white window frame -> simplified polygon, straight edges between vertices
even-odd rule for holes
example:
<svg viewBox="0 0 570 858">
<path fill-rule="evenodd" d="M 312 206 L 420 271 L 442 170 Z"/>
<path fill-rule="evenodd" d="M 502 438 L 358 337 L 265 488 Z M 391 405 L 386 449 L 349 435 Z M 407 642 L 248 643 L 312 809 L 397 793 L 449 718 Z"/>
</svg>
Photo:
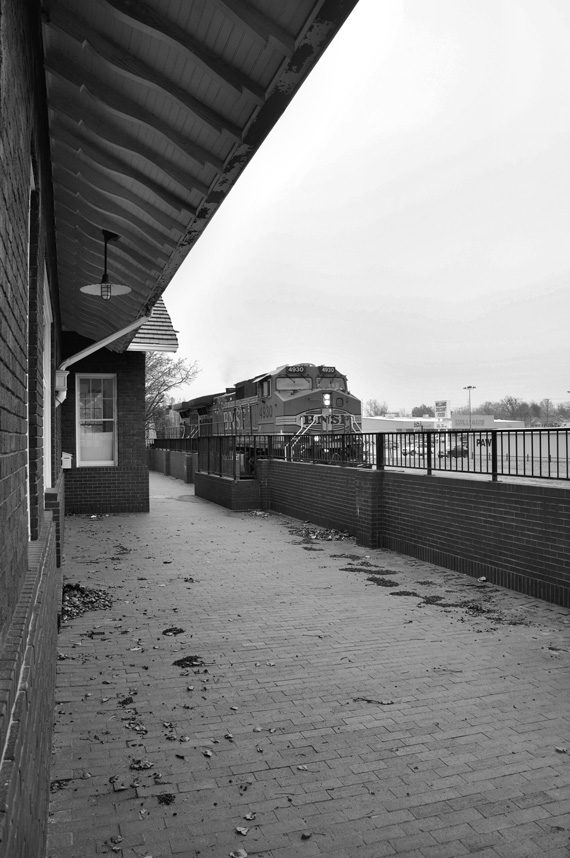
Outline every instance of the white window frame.
<svg viewBox="0 0 570 858">
<path fill-rule="evenodd" d="M 53 318 L 51 307 L 47 270 L 44 265 L 44 302 L 43 306 L 44 314 L 43 368 L 43 455 L 44 489 L 50 488 L 52 484 L 52 412 L 53 404 L 52 381 L 52 349 L 51 345 Z"/>
<path fill-rule="evenodd" d="M 109 373 L 77 373 L 76 378 L 76 462 L 77 467 L 116 467 L 118 462 L 118 425 L 117 402 L 117 375 Z M 113 379 L 113 419 L 114 428 L 113 439 L 113 460 L 92 460 L 82 461 L 81 456 L 81 432 L 80 403 L 80 382 L 85 379 Z"/>
<path fill-rule="evenodd" d="M 26 373 L 26 495 L 27 517 L 28 539 L 31 540 L 31 493 L 30 470 L 30 423 L 31 419 L 30 410 L 30 379 L 29 370 Z M 32 194 L 36 187 L 33 164 L 30 160 L 30 182 L 28 199 L 27 248 L 26 258 L 27 262 L 27 272 L 28 294 L 30 287 L 30 278 L 31 272 L 29 263 L 30 261 L 31 237 L 31 208 Z M 28 336 L 29 326 L 29 298 L 28 305 L 27 331 L 26 354 L 29 354 L 30 345 Z"/>
</svg>

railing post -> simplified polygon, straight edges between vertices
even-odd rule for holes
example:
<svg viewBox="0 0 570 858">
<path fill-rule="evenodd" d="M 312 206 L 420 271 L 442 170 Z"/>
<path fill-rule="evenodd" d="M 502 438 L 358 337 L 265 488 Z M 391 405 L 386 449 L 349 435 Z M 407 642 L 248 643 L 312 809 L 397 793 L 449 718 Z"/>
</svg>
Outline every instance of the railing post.
<svg viewBox="0 0 570 858">
<path fill-rule="evenodd" d="M 346 436 L 344 433 L 341 437 L 341 466 L 345 466 L 346 464 Z"/>
<path fill-rule="evenodd" d="M 376 433 L 376 466 L 377 470 L 384 470 L 385 462 L 385 435 L 382 433 Z"/>
<path fill-rule="evenodd" d="M 233 461 L 233 471 L 234 481 L 237 481 L 239 472 L 238 465 L 237 442 L 237 437 L 234 435 L 231 440 L 232 451 Z"/>
<path fill-rule="evenodd" d="M 270 461 L 273 457 L 273 436 L 268 434 L 267 439 L 267 452 L 268 458 Z"/>
<path fill-rule="evenodd" d="M 498 453 L 497 444 L 498 434 L 497 430 L 491 430 L 491 461 L 492 481 L 498 481 Z"/>
<path fill-rule="evenodd" d="M 427 450 L 427 475 L 432 475 L 432 439 L 434 439 L 434 435 L 430 432 L 426 432 L 424 435 L 424 445 Z"/>
</svg>

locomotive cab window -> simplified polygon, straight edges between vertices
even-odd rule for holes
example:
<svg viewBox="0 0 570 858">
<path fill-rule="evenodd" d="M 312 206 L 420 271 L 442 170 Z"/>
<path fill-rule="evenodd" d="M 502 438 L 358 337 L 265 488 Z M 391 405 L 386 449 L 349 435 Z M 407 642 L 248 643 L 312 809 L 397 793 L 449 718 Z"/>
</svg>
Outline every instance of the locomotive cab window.
<svg viewBox="0 0 570 858">
<path fill-rule="evenodd" d="M 329 389 L 344 391 L 346 390 L 344 378 L 338 376 L 326 377 L 317 377 L 317 386 L 320 387 L 331 388 Z"/>
<path fill-rule="evenodd" d="M 260 397 L 267 397 L 271 395 L 271 379 L 265 379 L 260 382 L 259 387 Z"/>
<path fill-rule="evenodd" d="M 308 390 L 312 389 L 312 382 L 310 378 L 302 377 L 278 377 L 275 381 L 275 386 L 277 391 L 289 391 Z"/>
</svg>

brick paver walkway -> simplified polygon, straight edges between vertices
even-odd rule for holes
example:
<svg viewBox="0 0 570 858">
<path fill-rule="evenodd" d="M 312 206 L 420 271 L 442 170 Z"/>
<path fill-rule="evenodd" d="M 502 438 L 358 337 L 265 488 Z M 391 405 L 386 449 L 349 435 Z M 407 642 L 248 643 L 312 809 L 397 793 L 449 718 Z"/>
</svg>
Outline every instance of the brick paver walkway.
<svg viewBox="0 0 570 858">
<path fill-rule="evenodd" d="M 124 858 L 251 855 L 279 858 L 404 856 L 408 858 L 566 856 L 570 855 L 570 616 L 568 612 L 400 555 L 357 547 L 352 540 L 311 539 L 301 532 L 302 523 L 275 516 L 234 513 L 195 498 L 185 483 L 151 474 L 151 514 L 69 518 L 66 524 L 65 581 L 106 590 L 114 600 L 111 609 L 90 612 L 66 622 L 60 634 L 48 858 L 86 858 L 106 853 Z M 201 662 L 185 668 L 172 664 L 187 655 Z"/>
</svg>

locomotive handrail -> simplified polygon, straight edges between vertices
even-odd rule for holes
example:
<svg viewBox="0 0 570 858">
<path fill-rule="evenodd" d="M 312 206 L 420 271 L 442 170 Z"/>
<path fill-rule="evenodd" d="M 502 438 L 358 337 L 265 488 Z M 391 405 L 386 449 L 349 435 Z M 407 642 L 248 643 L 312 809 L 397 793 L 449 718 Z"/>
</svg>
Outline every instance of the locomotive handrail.
<svg viewBox="0 0 570 858">
<path fill-rule="evenodd" d="M 350 417 L 351 427 L 353 432 L 356 433 L 360 433 L 362 432 L 362 428 L 361 424 L 358 423 L 358 421 L 357 417 L 351 414 Z"/>
<path fill-rule="evenodd" d="M 299 431 L 293 436 L 289 444 L 289 456 L 291 459 L 294 448 L 305 434 L 313 427 L 317 419 L 317 415 L 313 415 L 311 422 L 301 427 Z"/>
</svg>

